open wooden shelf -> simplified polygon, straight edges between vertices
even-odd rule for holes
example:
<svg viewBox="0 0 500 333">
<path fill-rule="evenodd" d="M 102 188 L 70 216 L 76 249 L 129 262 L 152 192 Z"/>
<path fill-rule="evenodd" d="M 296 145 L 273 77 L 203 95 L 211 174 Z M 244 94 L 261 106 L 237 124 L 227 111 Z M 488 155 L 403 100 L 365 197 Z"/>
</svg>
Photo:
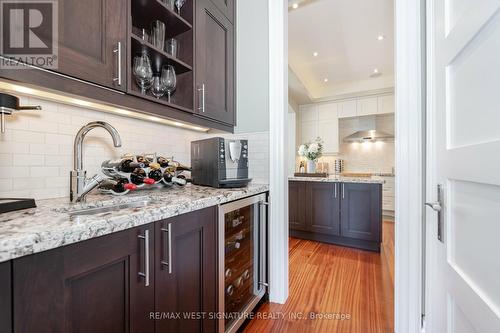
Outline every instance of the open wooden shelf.
<svg viewBox="0 0 500 333">
<path fill-rule="evenodd" d="M 171 97 L 171 101 L 170 104 L 167 100 L 166 94 L 163 98 L 158 98 L 154 97 L 148 90 L 145 95 L 141 91 L 137 90 L 129 90 L 129 94 L 133 95 L 158 103 L 171 107 L 188 112 L 192 113 L 193 109 L 175 103 L 175 92 Z"/>
<path fill-rule="evenodd" d="M 160 20 L 166 24 L 166 37 L 169 38 L 174 37 L 193 28 L 192 24 L 187 20 L 169 8 L 164 4 L 158 0 L 132 0 L 132 20 L 133 26 L 140 28 L 150 30 L 152 22 L 156 20 Z M 185 10 L 189 10 L 189 6 Z M 183 6 L 181 13 L 184 8 Z"/>
<path fill-rule="evenodd" d="M 146 50 L 151 59 L 154 72 L 159 72 L 162 66 L 167 64 L 175 67 L 176 74 L 181 74 L 193 70 L 192 66 L 175 57 L 172 56 L 156 47 L 152 44 L 133 34 L 131 34 L 130 37 L 131 42 L 132 60 L 135 55 L 140 54 L 145 50 Z"/>
</svg>

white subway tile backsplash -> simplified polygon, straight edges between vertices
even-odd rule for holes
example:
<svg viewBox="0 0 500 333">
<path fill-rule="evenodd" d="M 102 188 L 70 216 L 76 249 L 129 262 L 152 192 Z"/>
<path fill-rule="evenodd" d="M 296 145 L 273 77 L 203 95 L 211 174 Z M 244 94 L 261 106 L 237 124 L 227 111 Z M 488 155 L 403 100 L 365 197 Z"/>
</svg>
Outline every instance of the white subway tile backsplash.
<svg viewBox="0 0 500 333">
<path fill-rule="evenodd" d="M 69 193 L 69 174 L 73 166 L 73 144 L 76 133 L 82 126 L 91 121 L 101 120 L 109 122 L 119 131 L 122 141 L 122 148 L 115 148 L 109 133 L 101 129 L 95 129 L 86 137 L 84 145 L 84 165 L 89 177 L 100 171 L 100 166 L 103 160 L 117 158 L 126 153 L 159 153 L 168 157 L 173 156 L 181 163 L 190 165 L 190 141 L 217 136 L 245 138 L 249 140 L 249 155 L 250 159 L 249 172 L 255 182 L 269 182 L 269 132 L 242 134 L 206 134 L 139 120 L 38 99 L 21 96 L 21 103 L 28 105 L 41 105 L 43 110 L 19 113 L 7 118 L 7 132 L 0 135 L 0 197 L 32 197 L 36 199 L 67 197 Z"/>
</svg>

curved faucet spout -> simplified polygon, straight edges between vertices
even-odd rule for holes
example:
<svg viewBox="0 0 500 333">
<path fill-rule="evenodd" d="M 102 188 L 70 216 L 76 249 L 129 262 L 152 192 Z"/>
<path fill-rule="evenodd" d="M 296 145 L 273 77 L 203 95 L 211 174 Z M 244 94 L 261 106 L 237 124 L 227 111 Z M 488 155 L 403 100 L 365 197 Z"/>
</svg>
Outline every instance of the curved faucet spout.
<svg viewBox="0 0 500 333">
<path fill-rule="evenodd" d="M 109 132 L 112 138 L 115 147 L 121 147 L 121 139 L 117 130 L 107 122 L 94 121 L 96 122 L 91 122 L 81 128 L 76 135 L 74 143 L 74 169 L 70 173 L 70 201 L 73 202 L 85 201 L 85 197 L 89 192 L 100 184 L 103 180 L 100 175 L 96 175 L 90 179 L 87 179 L 85 170 L 83 170 L 83 141 L 88 132 L 94 128 L 98 127 L 103 128 Z"/>
<path fill-rule="evenodd" d="M 113 126 L 108 123 L 100 121 L 95 121 L 89 123 L 81 128 L 78 132 L 75 138 L 74 145 L 74 166 L 75 170 L 83 170 L 83 141 L 88 132 L 94 128 L 98 127 L 103 128 L 109 132 L 112 138 L 115 147 L 122 147 L 121 138 L 117 130 Z"/>
</svg>

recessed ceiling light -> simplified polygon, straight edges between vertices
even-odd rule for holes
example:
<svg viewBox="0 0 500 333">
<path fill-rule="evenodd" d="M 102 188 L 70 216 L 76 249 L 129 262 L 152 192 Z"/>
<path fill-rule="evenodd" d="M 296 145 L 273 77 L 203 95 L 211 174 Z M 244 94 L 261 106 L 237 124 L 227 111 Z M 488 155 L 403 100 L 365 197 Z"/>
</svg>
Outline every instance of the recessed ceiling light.
<svg viewBox="0 0 500 333">
<path fill-rule="evenodd" d="M 293 9 L 297 9 L 299 6 L 299 4 L 297 3 L 293 3 L 292 6 Z"/>
<path fill-rule="evenodd" d="M 377 69 L 376 67 L 373 71 L 374 75 L 375 74 L 379 73 L 378 67 Z"/>
<path fill-rule="evenodd" d="M 377 40 L 381 41 L 385 39 L 385 35 L 381 35 L 383 34 L 379 35 L 378 34 Z"/>
<path fill-rule="evenodd" d="M 328 78 L 324 78 L 324 82 L 328 82 Z"/>
<path fill-rule="evenodd" d="M 370 76 L 371 78 L 375 78 L 381 76 L 382 74 L 379 70 L 378 68 L 375 68 Z"/>
<path fill-rule="evenodd" d="M 317 52 L 313 52 L 313 56 L 316 57 L 320 54 Z"/>
</svg>

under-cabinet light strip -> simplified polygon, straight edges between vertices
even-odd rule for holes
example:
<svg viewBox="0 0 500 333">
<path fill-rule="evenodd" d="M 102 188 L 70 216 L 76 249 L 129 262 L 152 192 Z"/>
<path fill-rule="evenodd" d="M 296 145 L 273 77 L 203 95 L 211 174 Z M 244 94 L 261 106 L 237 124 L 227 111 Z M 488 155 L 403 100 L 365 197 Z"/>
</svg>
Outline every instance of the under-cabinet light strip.
<svg viewBox="0 0 500 333">
<path fill-rule="evenodd" d="M 21 85 L 9 82 L 4 80 L 0 80 L 0 91 L 8 93 L 20 94 L 30 96 L 80 107 L 85 107 L 87 108 L 119 115 L 167 125 L 202 132 L 206 132 L 211 129 L 208 128 L 189 124 L 165 118 L 145 114 L 135 111 L 129 110 L 95 102 L 77 98 L 42 90 Z"/>
</svg>

